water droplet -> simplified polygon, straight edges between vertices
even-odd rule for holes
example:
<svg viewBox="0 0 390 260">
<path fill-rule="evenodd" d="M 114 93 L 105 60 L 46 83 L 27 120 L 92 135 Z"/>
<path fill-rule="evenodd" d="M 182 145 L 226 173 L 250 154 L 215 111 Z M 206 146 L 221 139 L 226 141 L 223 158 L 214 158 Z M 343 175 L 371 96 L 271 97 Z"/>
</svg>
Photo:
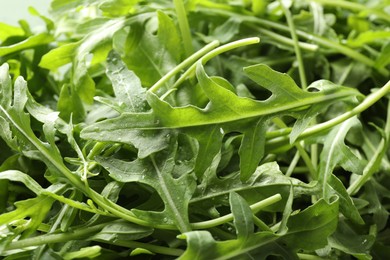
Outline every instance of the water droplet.
<svg viewBox="0 0 390 260">
<path fill-rule="evenodd" d="M 163 222 L 167 223 L 168 222 L 168 218 L 166 217 L 164 217 L 163 220 Z"/>
<path fill-rule="evenodd" d="M 224 128 L 220 128 L 220 132 L 221 134 L 225 134 L 224 130 L 222 129 Z"/>
</svg>

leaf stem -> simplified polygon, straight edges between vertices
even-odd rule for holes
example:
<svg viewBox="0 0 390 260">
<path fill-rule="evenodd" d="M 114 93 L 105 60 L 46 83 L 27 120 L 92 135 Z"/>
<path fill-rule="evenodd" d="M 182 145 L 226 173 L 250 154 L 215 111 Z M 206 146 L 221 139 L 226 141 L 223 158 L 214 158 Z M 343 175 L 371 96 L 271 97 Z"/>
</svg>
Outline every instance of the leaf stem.
<svg viewBox="0 0 390 260">
<path fill-rule="evenodd" d="M 5 250 L 12 250 L 24 248 L 34 246 L 38 246 L 46 244 L 58 243 L 73 240 L 81 240 L 89 236 L 94 233 L 98 232 L 108 224 L 105 223 L 97 225 L 83 228 L 75 229 L 71 232 L 52 234 L 47 234 L 15 241 L 5 247 Z"/>
<path fill-rule="evenodd" d="M 179 256 L 183 254 L 185 250 L 174 248 L 172 248 L 145 243 L 136 241 L 128 240 L 116 240 L 115 242 L 105 241 L 103 242 L 108 243 L 109 243 L 113 245 L 131 248 L 142 248 L 154 253 L 172 256 Z"/>
<path fill-rule="evenodd" d="M 375 68 L 375 61 L 362 54 L 361 53 L 339 43 L 328 40 L 322 37 L 299 30 L 295 30 L 297 35 L 308 40 L 337 51 L 349 57 L 366 65 L 370 67 Z M 264 19 L 259 18 L 254 16 L 250 16 L 244 15 L 234 12 L 220 9 L 215 9 L 200 7 L 198 7 L 199 10 L 207 14 L 207 13 L 216 14 L 220 16 L 224 16 L 229 17 L 234 16 L 242 21 L 250 24 L 250 23 L 259 25 L 263 27 L 265 26 L 273 29 L 274 30 L 278 30 L 286 32 L 290 31 L 289 27 L 279 23 Z M 382 68 L 377 70 L 382 74 L 386 76 L 389 75 L 389 70 Z"/>
<path fill-rule="evenodd" d="M 390 16 L 384 12 L 382 12 L 382 9 L 379 9 L 369 8 L 365 5 L 349 1 L 341 0 L 311 0 L 313 1 L 325 5 L 344 8 L 347 9 L 354 11 L 376 15 L 378 17 L 388 22 L 390 22 Z"/>
<path fill-rule="evenodd" d="M 255 225 L 259 227 L 262 231 L 269 231 L 273 232 L 272 231 L 261 219 L 254 215 L 253 216 L 253 220 Z"/>
<path fill-rule="evenodd" d="M 216 48 L 220 44 L 219 41 L 213 41 L 207 45 L 186 59 L 166 74 L 152 86 L 149 90 L 150 92 L 155 93 L 160 88 L 171 78 L 185 68 L 196 62 L 199 59 L 207 53 Z"/>
<path fill-rule="evenodd" d="M 297 254 L 299 258 L 299 259 L 306 260 L 323 260 L 326 259 L 318 256 L 308 254 L 298 253 Z"/>
<path fill-rule="evenodd" d="M 371 106 L 378 101 L 388 93 L 390 92 L 390 80 L 384 86 L 377 91 L 369 95 L 357 106 L 351 110 L 335 118 L 330 120 L 323 123 L 318 124 L 309 128 L 302 132 L 298 139 L 302 139 L 307 137 L 313 135 L 330 128 L 354 116 L 359 114 L 367 109 Z"/>
<path fill-rule="evenodd" d="M 182 0 L 173 0 L 174 4 L 176 13 L 178 20 L 180 30 L 183 41 L 184 48 L 186 56 L 187 57 L 191 56 L 193 52 L 192 38 L 190 28 L 188 22 L 187 16 L 184 4 Z"/>
<path fill-rule="evenodd" d="M 201 63 L 204 64 L 211 59 L 222 53 L 229 51 L 236 48 L 248 45 L 255 44 L 260 42 L 260 39 L 257 37 L 250 37 L 252 38 L 248 38 L 232 42 L 221 46 L 211 51 L 205 55 L 201 58 Z M 182 74 L 182 75 L 175 83 L 172 88 L 172 89 L 176 89 L 183 81 L 193 73 L 194 73 L 197 65 L 195 62 L 190 68 L 188 68 L 186 72 Z"/>
<path fill-rule="evenodd" d="M 329 129 L 341 123 L 350 118 L 363 112 L 390 92 L 390 80 L 384 86 L 375 92 L 370 94 L 357 106 L 351 110 L 340 115 L 332 119 L 327 121 L 310 127 L 305 130 L 300 134 L 296 141 L 298 141 L 317 134 L 321 132 Z M 288 136 L 291 132 L 293 128 L 287 128 L 272 132 L 267 136 L 267 139 L 271 139 L 268 144 L 276 145 L 276 144 L 288 142 Z"/>
<path fill-rule="evenodd" d="M 305 69 L 304 65 L 301 51 L 299 45 L 299 41 L 296 33 L 296 29 L 294 24 L 290 10 L 285 6 L 282 0 L 279 0 L 279 2 L 285 15 L 287 22 L 288 25 L 290 29 L 290 32 L 293 43 L 294 48 L 298 63 L 298 68 L 301 84 L 302 89 L 305 90 L 307 89 L 307 81 L 305 73 Z"/>
<path fill-rule="evenodd" d="M 223 224 L 229 222 L 233 220 L 233 215 L 234 214 L 230 213 L 228 214 L 218 218 L 206 221 L 191 223 L 191 226 L 195 229 L 206 229 Z M 282 198 L 280 194 L 279 193 L 267 198 L 249 206 L 254 214 L 261 210 L 262 209 L 275 203 L 281 200 Z"/>
</svg>

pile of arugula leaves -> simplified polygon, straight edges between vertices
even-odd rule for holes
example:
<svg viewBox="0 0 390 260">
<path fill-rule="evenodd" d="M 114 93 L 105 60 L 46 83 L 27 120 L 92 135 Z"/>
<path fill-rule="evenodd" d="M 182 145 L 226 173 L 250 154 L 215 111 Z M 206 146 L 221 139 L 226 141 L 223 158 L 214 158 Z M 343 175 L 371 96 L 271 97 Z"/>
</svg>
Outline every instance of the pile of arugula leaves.
<svg viewBox="0 0 390 260">
<path fill-rule="evenodd" d="M 41 18 L 45 29 L 37 30 L 21 19 L 18 27 L 0 22 L 0 255 L 6 259 L 250 259 L 383 259 L 390 255 L 389 217 L 390 201 L 390 80 L 390 1 L 363 0 L 359 1 L 329 0 L 270 1 L 246 0 L 149 0 L 52 0 L 48 18 L 30 6 L 30 13 Z"/>
</svg>

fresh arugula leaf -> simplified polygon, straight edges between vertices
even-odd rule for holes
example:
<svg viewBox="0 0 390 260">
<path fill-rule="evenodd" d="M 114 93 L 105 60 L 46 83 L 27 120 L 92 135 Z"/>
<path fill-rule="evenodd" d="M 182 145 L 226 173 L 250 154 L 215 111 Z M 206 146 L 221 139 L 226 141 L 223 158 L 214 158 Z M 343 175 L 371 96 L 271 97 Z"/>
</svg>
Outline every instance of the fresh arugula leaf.
<svg viewBox="0 0 390 260">
<path fill-rule="evenodd" d="M 331 258 L 384 259 L 389 254 L 388 201 L 390 197 L 389 185 L 390 81 L 387 1 L 367 0 L 363 3 L 327 0 L 303 1 L 273 1 L 199 0 L 195 1 L 83 0 L 52 0 L 49 15 L 39 13 L 34 7 L 28 8 L 31 14 L 43 20 L 45 26 L 36 28 L 21 18 L 17 27 L 0 20 L 0 64 L 0 91 L 0 256 L 6 259 L 146 258 L 171 259 L 308 259 Z"/>
<path fill-rule="evenodd" d="M 146 184 L 150 186 L 157 191 L 164 203 L 165 207 L 162 212 L 150 211 L 143 211 L 135 209 L 132 210 L 135 215 L 159 225 L 170 224 L 174 223 L 179 230 L 184 231 L 189 231 L 190 229 L 188 214 L 188 203 L 196 186 L 194 178 L 188 174 L 183 175 L 176 179 L 172 176 L 172 172 L 175 165 L 173 156 L 175 152 L 174 153 L 160 156 L 156 155 L 146 159 L 138 159 L 131 162 L 127 162 L 119 160 L 104 158 L 99 158 L 98 162 L 110 172 L 110 176 L 117 181 L 122 182 L 138 182 Z M 175 190 L 171 190 L 170 187 L 175 187 Z"/>
</svg>

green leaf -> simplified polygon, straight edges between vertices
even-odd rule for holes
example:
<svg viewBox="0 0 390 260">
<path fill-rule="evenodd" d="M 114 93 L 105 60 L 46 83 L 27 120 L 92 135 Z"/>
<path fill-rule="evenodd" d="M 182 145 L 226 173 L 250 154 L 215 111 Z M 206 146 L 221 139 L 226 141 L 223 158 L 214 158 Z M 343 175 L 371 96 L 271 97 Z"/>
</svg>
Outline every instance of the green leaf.
<svg viewBox="0 0 390 260">
<path fill-rule="evenodd" d="M 234 223 L 236 230 L 238 240 L 243 240 L 250 239 L 250 236 L 254 233 L 253 214 L 249 206 L 245 200 L 241 196 L 234 192 L 231 192 L 229 198 L 230 198 L 229 202 L 230 202 L 231 209 L 234 219 Z"/>
<path fill-rule="evenodd" d="M 350 171 L 356 174 L 361 174 L 363 170 L 363 161 L 352 152 L 349 147 L 344 144 L 344 139 L 348 131 L 354 126 L 358 125 L 359 121 L 355 118 L 351 118 L 332 130 L 328 135 L 322 152 L 320 157 L 319 178 L 320 183 L 323 185 L 323 195 L 325 199 L 329 199 L 331 196 L 335 195 L 339 196 L 340 210 L 344 215 L 357 223 L 363 224 L 364 222 L 341 181 L 337 177 L 333 175 L 333 170 L 337 165 L 341 165 L 345 170 Z"/>
<path fill-rule="evenodd" d="M 265 198 L 270 194 L 266 194 L 268 191 L 275 195 L 275 189 L 280 193 L 284 193 L 288 196 L 290 192 L 290 186 L 293 186 L 295 195 L 310 194 L 316 191 L 314 184 L 307 184 L 295 178 L 288 177 L 282 174 L 277 163 L 275 162 L 271 162 L 263 164 L 257 168 L 254 174 L 249 179 L 244 182 L 241 181 L 239 172 L 233 173 L 227 176 L 222 177 L 218 177 L 214 174 L 205 178 L 203 183 L 197 189 L 192 198 L 191 202 L 201 202 L 208 199 L 215 199 L 219 197 L 222 197 L 232 191 L 238 192 L 242 196 L 244 196 L 247 200 L 250 199 L 249 203 L 253 203 L 263 198 Z"/>
<path fill-rule="evenodd" d="M 0 56 L 4 56 L 13 53 L 27 49 L 35 48 L 36 47 L 50 43 L 54 40 L 53 36 L 49 34 L 45 33 L 35 35 L 31 36 L 25 40 L 15 44 L 8 46 L 6 46 L 0 47 Z"/>
<path fill-rule="evenodd" d="M 17 221 L 25 220 L 26 218 L 30 218 L 29 219 L 26 224 L 16 224 L 17 233 L 23 233 L 22 237 L 26 237 L 34 233 L 41 223 L 42 223 L 50 209 L 54 201 L 55 200 L 47 196 L 39 195 L 38 197 L 21 201 L 15 202 L 16 210 L 0 215 L 0 225 L 12 225 L 13 222 L 18 223 Z"/>
<path fill-rule="evenodd" d="M 313 205 L 298 213 L 289 217 L 287 224 L 288 232 L 282 239 L 292 248 L 308 250 L 314 250 L 322 248 L 327 245 L 328 236 L 334 233 L 336 229 L 338 221 L 338 211 L 339 203 L 337 199 L 329 203 L 322 199 L 313 204 Z"/>
<path fill-rule="evenodd" d="M 0 42 L 4 42 L 6 40 L 10 37 L 18 36 L 22 36 L 25 34 L 23 30 L 19 27 L 14 26 L 1 22 L 0 23 L 1 32 L 0 35 Z"/>
<path fill-rule="evenodd" d="M 4 180 L 7 179 L 7 180 L 21 182 L 32 191 L 36 194 L 39 195 L 43 190 L 43 188 L 32 178 L 28 175 L 22 172 L 15 170 L 6 170 L 8 171 L 4 171 L 0 172 L 0 179 Z"/>
<path fill-rule="evenodd" d="M 153 229 L 149 227 L 143 227 L 132 223 L 121 221 L 117 221 L 108 224 L 99 232 L 88 239 L 103 242 L 114 242 L 122 240 L 137 240 L 148 236 L 153 233 Z"/>
<path fill-rule="evenodd" d="M 351 46 L 352 47 L 361 47 L 367 44 L 368 43 L 374 43 L 380 41 L 387 41 L 390 37 L 390 32 L 388 31 L 374 31 L 368 30 L 359 34 L 356 38 L 350 39 L 347 40 L 347 44 Z"/>
<path fill-rule="evenodd" d="M 91 259 L 95 258 L 101 255 L 101 249 L 103 249 L 99 246 L 95 245 L 95 246 L 88 247 L 84 247 L 79 250 L 80 251 L 69 252 L 65 253 L 63 257 L 63 259 L 67 260 L 76 259 L 90 258 Z"/>
<path fill-rule="evenodd" d="M 373 259 L 370 255 L 370 251 L 372 247 L 375 240 L 375 237 L 371 235 L 362 235 L 358 233 L 354 230 L 352 226 L 348 225 L 345 221 L 340 221 L 337 228 L 336 232 L 329 237 L 328 239 L 330 246 L 338 249 L 361 260 L 366 259 Z"/>
<path fill-rule="evenodd" d="M 81 42 L 73 42 L 75 43 L 70 43 L 63 45 L 60 46 L 50 51 L 50 52 L 43 56 L 39 64 L 40 67 L 48 69 L 53 71 L 66 64 L 71 63 L 78 47 L 81 45 Z"/>
<path fill-rule="evenodd" d="M 146 96 L 146 90 L 142 87 L 140 79 L 131 71 L 127 69 L 126 65 L 122 61 L 119 55 L 115 52 L 111 52 L 107 59 L 107 69 L 106 73 L 112 83 L 114 92 L 116 97 L 116 100 L 125 106 L 124 111 L 135 112 L 143 112 L 147 109 Z"/>
<path fill-rule="evenodd" d="M 107 0 L 102 2 L 99 6 L 99 7 L 102 11 L 107 13 L 111 16 L 123 16 L 127 15 L 133 11 L 135 5 L 141 0 Z"/>
<path fill-rule="evenodd" d="M 239 120 L 270 115 L 275 115 L 279 113 L 287 113 L 286 111 L 295 111 L 304 109 L 310 105 L 323 102 L 325 103 L 335 99 L 341 99 L 356 95 L 356 91 L 348 88 L 334 87 L 322 91 L 311 93 L 305 92 L 298 88 L 289 76 L 277 72 L 264 65 L 258 65 L 245 68 L 245 72 L 260 85 L 274 93 L 270 98 L 264 101 L 258 101 L 238 96 L 211 80 L 205 73 L 203 67 L 198 63 L 197 70 L 197 74 L 200 84 L 211 102 L 204 110 L 190 105 L 183 107 L 174 107 L 158 98 L 155 94 L 148 92 L 147 97 L 149 103 L 153 109 L 155 117 L 149 114 L 140 114 L 136 116 L 150 117 L 150 120 L 140 120 L 133 114 L 123 114 L 116 119 L 112 119 L 108 121 L 104 121 L 88 128 L 84 129 L 84 132 L 90 132 L 92 127 L 97 127 L 101 129 L 109 129 L 113 122 L 120 120 L 122 128 L 147 128 L 151 129 L 168 127 L 171 128 L 178 128 L 222 123 L 226 123 Z"/>
<path fill-rule="evenodd" d="M 260 232 L 253 235 L 243 242 L 242 240 L 235 240 L 215 241 L 211 234 L 207 231 L 193 231 L 182 234 L 181 238 L 186 238 L 188 244 L 187 249 L 178 259 L 184 260 L 187 259 L 201 260 L 212 259 L 218 260 L 231 259 L 249 259 L 250 251 L 256 249 L 273 242 L 278 238 L 276 235 L 270 232 Z"/>
<path fill-rule="evenodd" d="M 97 161 L 110 172 L 110 176 L 117 181 L 126 183 L 129 182 L 137 182 L 147 184 L 157 191 L 164 203 L 165 209 L 161 212 L 144 211 L 133 209 L 132 212 L 136 215 L 147 219 L 151 218 L 155 221 L 154 224 L 167 224 L 174 223 L 178 229 L 184 232 L 190 230 L 188 215 L 188 203 L 196 187 L 194 178 L 188 174 L 183 175 L 176 179 L 172 176 L 172 172 L 175 165 L 173 155 L 159 155 L 163 157 L 161 159 L 158 154 L 150 158 L 140 159 L 130 162 L 126 162 L 121 160 L 104 158 L 99 158 Z"/>
<path fill-rule="evenodd" d="M 186 134 L 190 135 L 190 136 L 195 138 L 199 146 L 197 154 L 195 166 L 194 170 L 197 177 L 201 179 L 206 170 L 211 164 L 216 155 L 220 152 L 222 144 L 222 140 L 223 136 L 222 129 L 219 125 L 209 125 L 211 126 L 201 127 L 195 128 L 185 129 Z"/>
<path fill-rule="evenodd" d="M 332 174 L 328 182 L 328 188 L 331 192 L 333 194 L 337 195 L 339 198 L 340 207 L 340 211 L 344 216 L 358 224 L 364 224 L 364 221 L 360 215 L 358 210 L 354 204 L 353 200 L 352 200 L 343 184 L 340 180 L 339 178 Z"/>
<path fill-rule="evenodd" d="M 69 84 L 64 84 L 61 89 L 58 102 L 57 104 L 57 108 L 60 112 L 60 117 L 64 120 L 69 122 L 71 118 L 76 122 L 82 122 L 85 117 L 85 110 L 81 99 L 74 88 L 74 86 Z"/>
<path fill-rule="evenodd" d="M 163 15 L 160 15 L 159 21 L 159 29 L 156 36 L 152 35 L 149 31 L 145 30 L 141 24 L 137 23 L 132 25 L 129 33 L 125 36 L 125 40 L 118 37 L 114 38 L 114 43 L 118 46 L 123 46 L 123 49 L 116 48 L 123 58 L 129 69 L 133 71 L 141 80 L 143 86 L 150 87 L 168 72 L 173 69 L 176 64 L 174 57 L 166 48 L 164 40 L 171 40 L 167 35 L 162 35 L 170 29 L 164 30 L 160 28 L 160 27 L 169 25 Z M 173 31 L 169 31 L 170 35 L 177 38 L 177 36 L 172 35 Z"/>
<path fill-rule="evenodd" d="M 240 176 L 241 180 L 247 180 L 254 172 L 258 166 L 261 160 L 264 155 L 265 137 L 267 121 L 267 117 L 263 117 L 256 122 L 250 122 L 242 127 L 242 132 L 244 133 L 241 145 L 239 149 L 240 161 Z"/>
</svg>

